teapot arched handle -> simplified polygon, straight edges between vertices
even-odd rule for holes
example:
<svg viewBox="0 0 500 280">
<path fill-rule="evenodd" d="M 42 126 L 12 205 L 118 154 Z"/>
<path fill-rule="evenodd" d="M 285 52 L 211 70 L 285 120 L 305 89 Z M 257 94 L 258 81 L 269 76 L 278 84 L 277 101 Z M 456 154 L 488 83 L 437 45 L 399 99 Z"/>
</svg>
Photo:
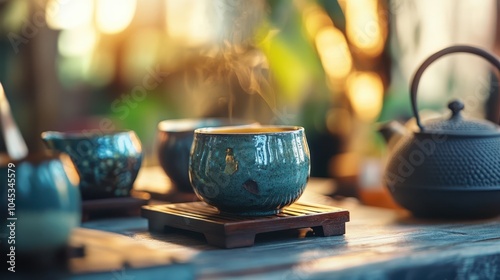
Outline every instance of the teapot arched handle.
<svg viewBox="0 0 500 280">
<path fill-rule="evenodd" d="M 423 73 L 429 65 L 441 57 L 453 53 L 467 53 L 474 54 L 480 56 L 488 61 L 496 67 L 500 72 L 500 62 L 496 56 L 492 54 L 485 50 L 476 47 L 464 45 L 455 45 L 441 50 L 435 53 L 425 60 L 416 72 L 413 78 L 410 89 L 412 108 L 417 124 L 421 131 L 425 130 L 421 122 L 417 106 L 417 93 L 419 82 Z"/>
</svg>

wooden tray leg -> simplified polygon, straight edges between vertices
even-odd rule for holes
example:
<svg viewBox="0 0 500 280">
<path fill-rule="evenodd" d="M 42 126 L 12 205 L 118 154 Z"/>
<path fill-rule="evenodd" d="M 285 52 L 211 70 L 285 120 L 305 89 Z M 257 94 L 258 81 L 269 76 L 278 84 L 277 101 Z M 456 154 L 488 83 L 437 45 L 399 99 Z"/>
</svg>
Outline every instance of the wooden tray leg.
<svg viewBox="0 0 500 280">
<path fill-rule="evenodd" d="M 156 220 L 152 219 L 148 219 L 148 228 L 150 232 L 163 233 L 165 230 L 165 224 L 161 221 Z"/>
<path fill-rule="evenodd" d="M 334 223 L 324 224 L 321 226 L 312 227 L 312 228 L 316 235 L 325 237 L 330 236 L 342 235 L 345 234 L 345 224 L 346 223 L 343 222 L 339 223 Z"/>
<path fill-rule="evenodd" d="M 208 234 L 204 234 L 208 244 L 219 247 L 226 248 L 246 247 L 253 246 L 255 241 L 255 234 L 242 234 L 225 236 L 223 235 Z"/>
</svg>

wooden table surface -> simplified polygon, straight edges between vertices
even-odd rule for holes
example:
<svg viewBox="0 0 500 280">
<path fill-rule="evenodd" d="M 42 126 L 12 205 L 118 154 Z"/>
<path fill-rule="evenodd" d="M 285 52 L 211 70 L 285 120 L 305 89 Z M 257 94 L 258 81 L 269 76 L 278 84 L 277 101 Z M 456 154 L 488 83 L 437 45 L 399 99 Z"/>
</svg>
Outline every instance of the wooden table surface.
<svg viewBox="0 0 500 280">
<path fill-rule="evenodd" d="M 61 278 L 78 279 L 130 280 L 149 279 L 327 279 L 500 279 L 500 217 L 477 220 L 426 220 L 413 218 L 407 211 L 367 206 L 352 198 L 336 200 L 328 196 L 334 186 L 332 180 L 312 179 L 300 200 L 347 209 L 350 213 L 350 221 L 346 223 L 346 235 L 328 237 L 312 236 L 306 231 L 291 230 L 257 235 L 254 247 L 223 249 L 207 245 L 202 234 L 179 230 L 160 233 L 149 233 L 147 220 L 138 216 L 105 218 L 86 221 L 72 233 L 70 244 L 84 253 L 71 257 L 61 272 L 44 274 L 33 271 L 24 278 L 5 278 L 3 273 L 0 279 L 57 279 Z M 176 196 L 166 193 L 157 197 L 179 200 L 193 200 L 193 195 Z M 165 176 L 156 169 L 153 176 L 141 176 L 153 183 L 169 184 L 167 181 L 156 180 L 154 176 Z M 168 202 L 155 200 L 149 202 L 163 204 Z M 160 192 L 163 187 L 156 186 Z"/>
<path fill-rule="evenodd" d="M 179 230 L 162 234 L 150 234 L 147 229 L 147 220 L 139 217 L 104 219 L 85 222 L 73 235 L 73 244 L 86 244 L 86 258 L 71 260 L 72 278 L 79 279 L 290 279 L 500 279 L 500 217 L 480 220 L 423 220 L 414 218 L 405 211 L 364 206 L 353 199 L 335 200 L 319 193 L 330 181 L 312 180 L 301 200 L 344 208 L 350 211 L 351 221 L 346 224 L 346 234 L 342 236 L 323 237 L 307 236 L 304 232 L 292 231 L 258 235 L 254 247 L 231 249 L 221 249 L 207 245 L 202 235 Z"/>
</svg>

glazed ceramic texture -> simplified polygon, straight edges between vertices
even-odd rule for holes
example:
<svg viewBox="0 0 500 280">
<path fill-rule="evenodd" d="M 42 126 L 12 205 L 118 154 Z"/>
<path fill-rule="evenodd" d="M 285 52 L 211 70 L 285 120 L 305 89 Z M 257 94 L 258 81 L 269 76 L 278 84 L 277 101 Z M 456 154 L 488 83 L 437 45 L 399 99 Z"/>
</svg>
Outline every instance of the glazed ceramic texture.
<svg viewBox="0 0 500 280">
<path fill-rule="evenodd" d="M 189 156 L 194 137 L 194 130 L 199 128 L 208 127 L 216 127 L 232 125 L 244 125 L 251 124 L 252 122 L 237 119 L 233 120 L 221 118 L 209 118 L 205 119 L 202 118 L 198 119 L 175 119 L 162 121 L 158 125 L 157 139 L 158 151 L 158 156 L 160 164 L 167 175 L 172 181 L 178 190 L 184 192 L 193 192 L 189 179 Z"/>
<path fill-rule="evenodd" d="M 7 217 L 16 218 L 15 222 L 15 244 L 11 243 L 18 250 L 30 254 L 40 254 L 46 258 L 53 252 L 66 246 L 72 229 L 80 224 L 81 216 L 81 202 L 80 193 L 78 189 L 79 177 L 73 164 L 67 155 L 58 155 L 50 156 L 41 155 L 37 156 L 30 156 L 26 159 L 21 161 L 13 161 L 11 165 L 1 165 L 0 170 L 0 179 L 4 182 L 8 182 L 9 174 L 15 174 L 15 180 L 12 187 L 2 188 L 0 206 L 4 210 L 0 216 L 6 221 Z M 9 204 L 15 205 L 12 215 L 7 211 Z M 4 226 L 0 229 L 4 232 L 9 229 Z"/>
<path fill-rule="evenodd" d="M 83 200 L 116 197 L 123 197 L 129 195 L 141 165 L 143 156 L 141 143 L 134 131 L 122 131 L 118 132 L 104 133 L 100 134 L 45 132 L 41 135 L 49 148 L 55 150 L 66 153 L 70 156 L 76 166 L 81 178 L 80 188 Z"/>
<path fill-rule="evenodd" d="M 262 128 L 224 129 L 200 129 L 195 131 L 195 137 L 191 153 L 189 173 L 193 188 L 198 197 L 207 203 L 216 207 L 221 211 L 247 216 L 259 216 L 276 214 L 284 207 L 291 204 L 299 198 L 305 189 L 310 173 L 310 156 L 307 142 L 303 128 L 295 127 L 263 126 Z"/>
</svg>

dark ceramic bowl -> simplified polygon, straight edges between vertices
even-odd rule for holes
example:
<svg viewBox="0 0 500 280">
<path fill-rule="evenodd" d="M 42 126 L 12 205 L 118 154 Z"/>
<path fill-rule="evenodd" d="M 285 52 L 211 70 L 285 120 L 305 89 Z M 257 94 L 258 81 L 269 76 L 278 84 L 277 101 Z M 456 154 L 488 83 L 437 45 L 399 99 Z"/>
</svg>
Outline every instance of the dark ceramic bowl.
<svg viewBox="0 0 500 280">
<path fill-rule="evenodd" d="M 46 132 L 42 133 L 42 138 L 48 147 L 50 149 L 66 153 L 69 155 L 76 166 L 81 179 L 80 186 L 81 195 L 83 200 L 93 199 L 129 196 L 141 165 L 143 156 L 141 143 L 134 131 L 117 131 L 115 132 L 69 132 L 65 133 L 57 132 Z"/>
<path fill-rule="evenodd" d="M 310 172 L 310 155 L 304 129 L 300 127 L 290 126 L 263 126 L 261 127 L 245 127 L 205 128 L 196 130 L 190 160 L 189 174 L 195 193 L 200 199 L 222 211 L 245 216 L 264 216 L 279 213 L 282 208 L 291 204 L 301 196 L 307 183 Z"/>
<path fill-rule="evenodd" d="M 189 156 L 194 137 L 194 130 L 199 128 L 208 127 L 216 127 L 234 125 L 245 125 L 256 124 L 255 122 L 235 119 L 233 120 L 222 118 L 209 118 L 205 119 L 175 119 L 162 121 L 158 124 L 157 139 L 157 151 L 160 163 L 163 169 L 179 191 L 186 192 L 193 192 L 189 179 L 188 171 L 189 167 Z"/>
<path fill-rule="evenodd" d="M 81 216 L 81 202 L 80 193 L 78 189 L 79 179 L 76 169 L 69 157 L 63 154 L 41 155 L 30 155 L 21 161 L 14 161 L 0 162 L 0 180 L 5 183 L 5 187 L 0 188 L 0 205 L 1 209 L 0 218 L 6 223 L 0 230 L 0 234 L 7 236 L 15 234 L 15 243 L 0 242 L 1 247 L 15 245 L 17 262 L 19 256 L 35 255 L 47 259 L 56 251 L 66 246 L 72 230 L 80 224 Z M 11 223 L 15 223 L 14 229 L 5 226 Z M 9 218 L 17 218 L 17 220 L 6 220 Z M 18 255 L 18 251 L 23 253 Z"/>
</svg>

